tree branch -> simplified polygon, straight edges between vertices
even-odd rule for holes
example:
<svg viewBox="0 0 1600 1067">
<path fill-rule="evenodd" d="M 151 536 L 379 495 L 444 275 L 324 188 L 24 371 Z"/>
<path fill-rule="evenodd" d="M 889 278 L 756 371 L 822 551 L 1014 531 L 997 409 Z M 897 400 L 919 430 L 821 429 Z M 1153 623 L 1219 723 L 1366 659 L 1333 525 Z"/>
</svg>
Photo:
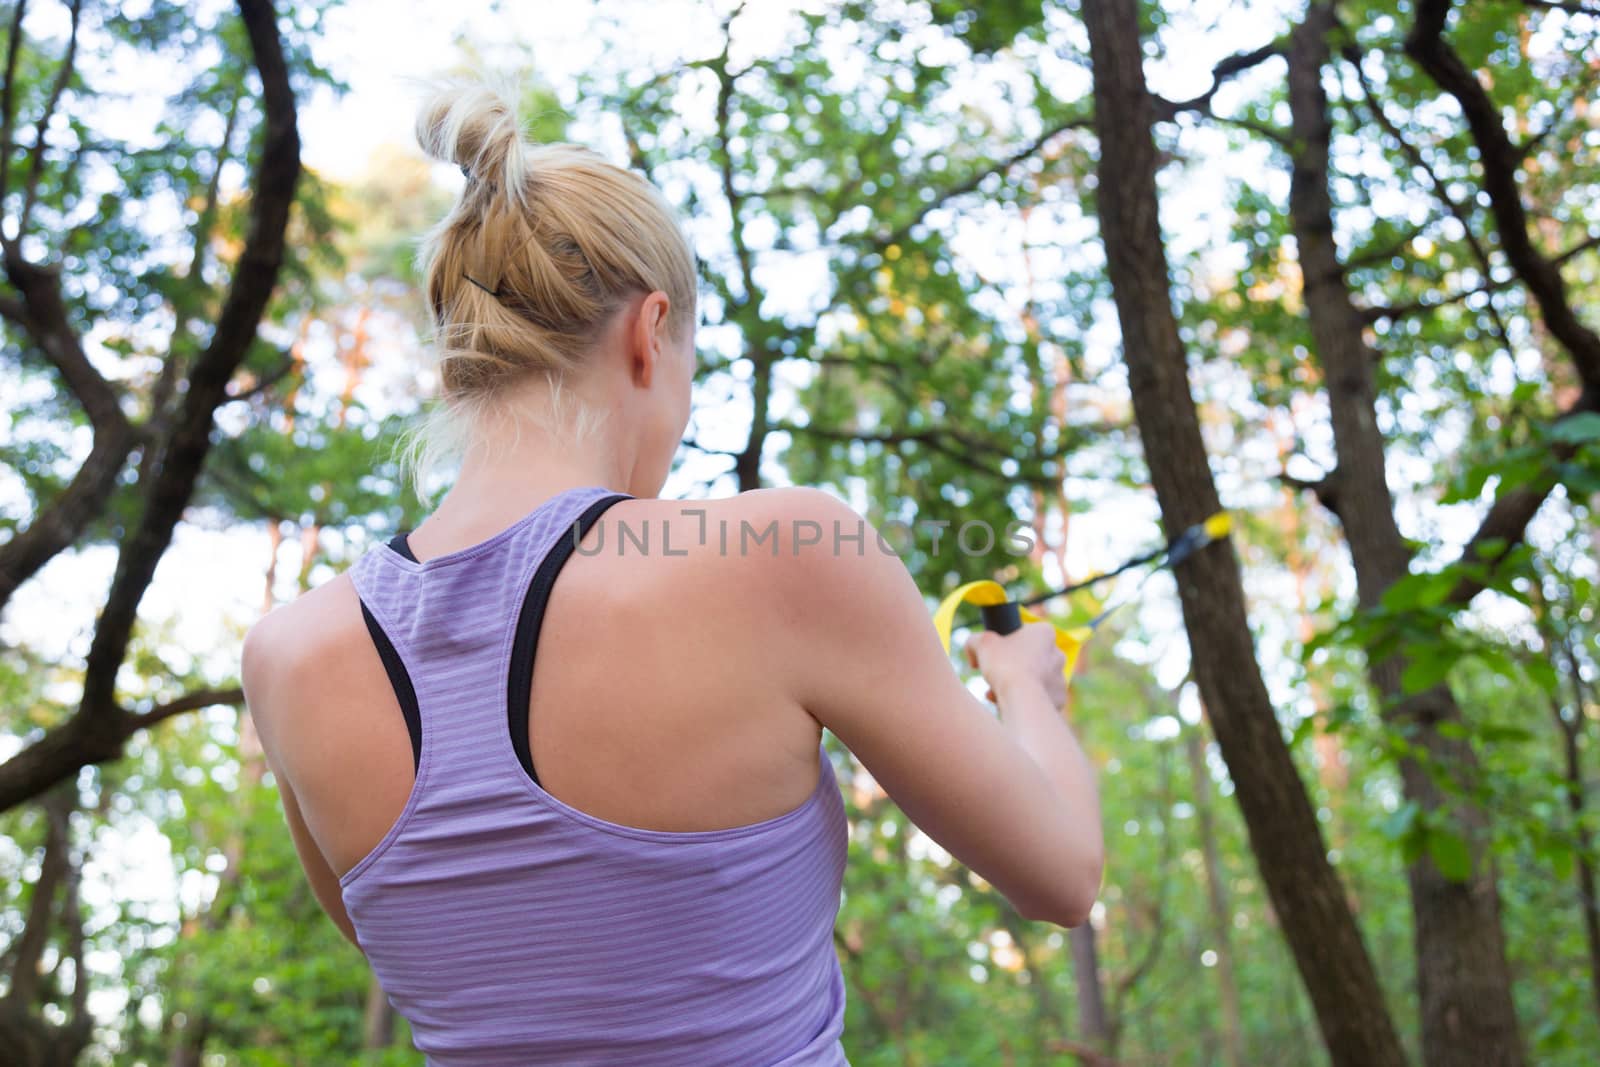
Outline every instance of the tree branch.
<svg viewBox="0 0 1600 1067">
<path fill-rule="evenodd" d="M 731 121 L 731 105 L 736 79 L 727 69 L 728 46 L 732 43 L 730 37 L 725 39 L 725 46 L 719 63 L 712 68 L 718 79 L 719 86 L 716 107 L 720 178 L 723 194 L 728 203 L 732 225 L 730 236 L 739 266 L 741 282 L 744 288 L 743 301 L 748 303 L 756 299 L 756 285 L 753 273 L 753 256 L 744 238 L 742 216 L 743 199 L 735 188 L 735 172 L 732 157 L 729 125 Z"/>
<path fill-rule="evenodd" d="M 77 332 L 71 325 L 69 312 L 61 292 L 59 266 L 35 264 L 26 260 L 16 242 L 5 242 L 4 265 L 8 278 L 21 294 L 21 300 L 7 300 L 0 308 L 0 313 L 20 327 L 53 365 L 83 409 L 97 432 L 125 427 L 127 420 L 121 408 L 119 395 L 94 367 L 84 350 Z"/>
<path fill-rule="evenodd" d="M 1557 256 L 1551 261 L 1558 267 L 1563 266 L 1572 259 L 1589 250 L 1600 246 L 1600 236 L 1592 236 Z"/>
<path fill-rule="evenodd" d="M 141 438 L 123 413 L 118 392 L 98 373 L 85 352 L 61 291 L 59 267 L 28 262 L 19 243 L 31 217 L 42 172 L 47 129 L 74 70 L 82 0 L 71 0 L 71 31 L 63 60 L 37 128 L 24 202 L 13 237 L 0 232 L 0 250 L 6 275 L 20 297 L 0 296 L 0 315 L 18 327 L 54 367 L 95 428 L 93 449 L 67 488 L 34 516 L 27 528 L 0 547 L 0 610 L 18 587 L 75 540 L 102 509 L 130 452 Z M 17 61 L 23 42 L 21 29 L 26 3 L 17 3 L 11 27 L 6 79 L 0 98 L 0 202 L 9 186 L 9 167 L 15 131 L 14 85 Z"/>
<path fill-rule="evenodd" d="M 1478 262 L 1488 286 L 1495 286 L 1492 265 L 1487 251 L 1476 235 L 1475 229 L 1466 209 L 1449 192 L 1447 183 L 1440 178 L 1436 171 L 1389 117 L 1373 90 L 1360 64 L 1360 57 L 1351 46 L 1343 52 L 1344 58 L 1351 64 L 1368 110 L 1384 131 L 1393 139 L 1408 162 L 1427 176 L 1436 196 L 1461 227 L 1464 238 Z M 1494 323 L 1497 335 L 1508 351 L 1513 348 L 1506 327 L 1491 300 L 1486 308 Z"/>
<path fill-rule="evenodd" d="M 113 705 L 112 693 L 116 668 L 122 661 L 141 597 L 193 491 L 209 449 L 214 412 L 226 395 L 226 386 L 254 340 L 285 253 L 285 233 L 300 171 L 299 142 L 294 101 L 271 0 L 239 0 L 239 11 L 250 37 L 263 88 L 265 139 L 253 187 L 250 229 L 210 343 L 193 367 L 175 422 L 147 496 L 144 514 L 122 548 L 111 590 L 87 657 L 83 712 L 92 715 Z"/>
<path fill-rule="evenodd" d="M 215 154 L 215 161 L 207 185 L 203 206 L 197 216 L 192 232 L 192 248 L 184 285 L 174 287 L 172 300 L 174 320 L 168 351 L 149 395 L 146 419 L 154 434 L 165 434 L 171 416 L 169 405 L 179 377 L 187 361 L 188 350 L 187 337 L 190 323 L 196 316 L 196 293 L 206 288 L 204 279 L 207 255 L 217 214 L 221 172 L 232 161 L 231 148 L 245 90 L 241 80 L 231 100 L 226 123 Z M 139 482 L 144 484 L 160 458 L 158 449 L 148 449 L 140 459 Z"/>
<path fill-rule="evenodd" d="M 92 365 L 72 324 L 61 290 L 59 266 L 33 264 L 23 257 L 19 243 L 0 239 L 0 255 L 7 275 L 20 294 L 20 298 L 0 294 L 0 316 L 18 327 L 56 370 L 87 415 L 94 430 L 94 446 L 68 487 L 38 511 L 26 528 L 0 547 L 0 610 L 12 594 L 50 560 L 74 542 L 102 510 L 131 450 L 144 437 L 122 411 L 119 394 Z"/>
<path fill-rule="evenodd" d="M 1370 323 L 1382 320 L 1397 321 L 1414 315 L 1428 312 L 1463 302 L 1475 295 L 1486 295 L 1508 288 L 1509 281 L 1496 283 L 1491 283 L 1433 299 L 1422 299 L 1399 305 L 1371 306 L 1362 309 L 1361 314 L 1364 321 Z M 1507 351 L 1513 347 L 1506 343 Z"/>
<path fill-rule="evenodd" d="M 1421 300 L 1399 305 L 1366 307 L 1362 312 L 1364 318 L 1368 323 L 1384 319 L 1395 320 L 1461 302 L 1477 294 L 1488 294 L 1508 288 L 1518 278 L 1514 275 L 1499 281 L 1490 281 L 1483 285 L 1430 300 Z M 1551 262 L 1558 266 L 1562 266 L 1582 253 L 1600 245 L 1600 237 L 1592 237 L 1581 242 L 1553 258 Z"/>
<path fill-rule="evenodd" d="M 66 721 L 46 731 L 42 737 L 0 765 L 0 811 L 8 810 L 72 775 L 80 766 L 118 758 L 127 739 L 138 731 L 181 713 L 217 704 L 237 704 L 243 701 L 242 692 L 236 688 L 196 691 L 143 712 L 132 712 L 118 705 L 92 716 L 81 709 Z"/>
<path fill-rule="evenodd" d="M 1311 492 L 1323 508 L 1333 514 L 1336 518 L 1340 518 L 1337 470 L 1326 473 L 1320 480 L 1308 481 L 1292 476 L 1285 472 L 1279 474 L 1277 480 L 1285 486 L 1300 492 Z"/>
<path fill-rule="evenodd" d="M 138 435 L 130 426 L 125 425 L 97 433 L 91 451 L 67 487 L 36 514 L 28 525 L 0 547 L 0 610 L 4 607 L 16 590 L 59 553 L 74 543 L 93 519 L 101 513 Z"/>
<path fill-rule="evenodd" d="M 1595 18 L 1600 18 L 1600 7 L 1590 6 L 1574 0 L 1523 0 L 1527 6 L 1547 10 L 1557 10 L 1572 14 L 1586 15 Z"/>
<path fill-rule="evenodd" d="M 721 53 L 708 64 L 717 78 L 716 133 L 722 190 L 730 211 L 732 241 L 739 269 L 742 294 L 736 303 L 724 287 L 723 298 L 730 310 L 748 307 L 759 325 L 763 295 L 754 275 L 754 257 L 745 239 L 743 221 L 743 199 L 736 189 L 730 128 L 733 96 L 738 75 L 730 71 L 728 64 L 731 47 L 731 24 L 745 6 L 742 2 L 722 21 L 723 43 Z M 751 330 L 744 330 L 745 336 L 755 342 L 748 345 L 744 354 L 752 363 L 751 389 L 752 416 L 745 446 L 734 460 L 734 471 L 740 491 L 757 488 L 761 485 L 760 463 L 769 429 L 772 357 L 761 338 L 750 338 Z"/>
<path fill-rule="evenodd" d="M 911 229 L 922 222 L 928 214 L 954 199 L 972 192 L 990 175 L 1007 173 L 1014 167 L 1032 157 L 1061 134 L 1070 130 L 1092 128 L 1092 117 L 1073 117 L 1062 121 L 1039 135 L 1022 148 L 974 173 L 964 180 L 940 192 L 917 210 L 916 214 L 892 230 L 878 232 L 870 239 L 873 246 L 881 248 L 906 240 Z"/>
<path fill-rule="evenodd" d="M 1017 463 L 1021 471 L 1016 480 L 1038 484 L 1054 484 L 1055 478 L 1046 477 L 1041 471 L 1028 471 L 1020 458 L 1005 448 L 979 439 L 950 427 L 895 431 L 873 432 L 786 423 L 773 427 L 775 431 L 833 441 L 891 445 L 915 443 L 945 455 L 983 473 L 1002 479 L 1012 478 L 997 466 L 979 462 L 978 455 L 990 456 L 1000 461 L 1011 460 Z M 1063 458 L 1065 451 L 1031 455 L 1030 460 L 1044 462 Z"/>
<path fill-rule="evenodd" d="M 0 206 L 9 189 L 9 176 L 14 134 L 16 69 L 24 41 L 22 27 L 27 5 L 26 0 L 16 0 L 11 24 L 9 28 L 7 57 L 3 87 L 0 87 Z M 0 243 L 8 239 L 0 225 Z"/>
<path fill-rule="evenodd" d="M 30 169 L 26 185 L 24 204 L 20 212 L 16 235 L 18 239 L 26 233 L 36 202 L 44 165 L 43 155 L 47 144 L 46 136 L 48 127 L 73 72 L 78 38 L 82 0 L 70 0 L 70 31 L 65 54 L 53 85 L 50 97 L 36 127 L 35 142 L 30 153 Z"/>
<path fill-rule="evenodd" d="M 232 403 L 250 399 L 265 392 L 290 375 L 301 363 L 291 348 L 283 353 L 282 358 L 270 369 L 248 384 L 243 384 L 237 378 L 229 385 L 237 385 L 227 393 L 227 402 Z"/>
<path fill-rule="evenodd" d="M 1538 251 L 1532 241 L 1516 175 L 1521 154 L 1505 132 L 1498 109 L 1486 89 L 1442 35 L 1453 0 L 1418 0 L 1416 21 L 1405 41 L 1405 50 L 1434 81 L 1457 101 L 1477 147 L 1484 180 L 1504 252 L 1539 307 L 1550 333 L 1566 348 L 1587 390 L 1600 389 L 1600 336 L 1583 324 L 1569 300 L 1565 284 L 1557 265 Z"/>
<path fill-rule="evenodd" d="M 136 730 L 149 727 L 179 714 L 217 705 L 240 705 L 244 703 L 244 696 L 241 688 L 236 686 L 222 689 L 203 689 L 194 691 L 144 712 L 131 714 L 129 721 L 131 725 L 130 734 Z"/>
<path fill-rule="evenodd" d="M 1229 79 L 1262 63 L 1271 58 L 1285 54 L 1282 41 L 1273 41 L 1250 52 L 1236 54 L 1221 61 L 1213 68 L 1211 85 L 1203 94 L 1185 101 L 1171 101 L 1151 92 L 1155 121 L 1171 121 L 1184 112 L 1194 111 L 1210 115 L 1212 98 Z"/>
<path fill-rule="evenodd" d="M 1152 92 L 1148 94 L 1151 98 L 1154 121 L 1171 121 L 1184 112 L 1193 111 L 1206 116 L 1217 122 L 1241 128 L 1265 138 L 1287 151 L 1292 146 L 1287 132 L 1271 125 L 1248 117 L 1218 115 L 1211 107 L 1212 98 L 1227 80 L 1272 58 L 1285 54 L 1282 41 L 1274 41 L 1251 52 L 1238 54 L 1221 61 L 1212 71 L 1212 86 L 1204 93 L 1187 101 L 1170 101 Z"/>
<path fill-rule="evenodd" d="M 1278 127 L 1248 118 L 1236 116 L 1222 116 L 1211 112 L 1210 114 L 1214 121 L 1227 125 L 1233 125 L 1267 139 L 1287 152 L 1292 148 L 1292 140 L 1288 132 Z"/>
<path fill-rule="evenodd" d="M 1450 592 L 1446 602 L 1453 606 L 1464 606 L 1486 587 L 1485 580 L 1472 572 L 1476 567 L 1490 572 L 1525 540 L 1527 527 L 1558 482 L 1551 470 L 1537 481 L 1516 488 L 1498 497 L 1462 551 L 1457 563 L 1473 565 Z M 1572 407 L 1555 421 L 1556 425 L 1583 413 L 1600 411 L 1600 389 L 1586 387 Z M 1577 450 L 1577 445 L 1559 444 L 1552 449 L 1552 466 L 1571 457 Z M 1499 546 L 1488 552 L 1490 545 Z"/>
<path fill-rule="evenodd" d="M 146 492 L 144 511 L 121 546 L 116 570 L 86 658 L 82 699 L 74 717 L 0 766 L 0 812 L 88 764 L 117 758 L 128 735 L 140 727 L 139 718 L 117 706 L 114 684 L 133 632 L 139 604 L 191 496 L 210 448 L 215 409 L 224 401 L 229 381 L 254 341 L 285 255 L 285 236 L 301 167 L 295 101 L 271 0 L 238 0 L 239 14 L 249 38 L 262 89 L 264 124 L 261 154 L 254 177 L 249 230 L 208 348 L 196 360 L 160 463 Z"/>
<path fill-rule="evenodd" d="M 701 445 L 694 437 L 685 437 L 680 442 L 682 446 L 703 454 L 730 457 L 737 457 L 740 453 L 734 450 L 716 449 Z"/>
<path fill-rule="evenodd" d="M 1410 226 L 1405 234 L 1395 241 L 1379 247 L 1367 248 L 1354 252 L 1344 260 L 1344 267 L 1347 272 L 1387 262 L 1407 245 L 1426 232 L 1432 220 L 1427 220 L 1422 223 Z"/>
</svg>

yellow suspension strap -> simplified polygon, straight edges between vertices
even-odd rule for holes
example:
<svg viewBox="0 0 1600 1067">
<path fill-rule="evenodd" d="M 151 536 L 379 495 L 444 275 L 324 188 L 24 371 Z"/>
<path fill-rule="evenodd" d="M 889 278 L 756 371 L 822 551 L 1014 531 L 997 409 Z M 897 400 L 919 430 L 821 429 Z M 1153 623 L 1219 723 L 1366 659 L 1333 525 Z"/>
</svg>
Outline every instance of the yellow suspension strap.
<svg viewBox="0 0 1600 1067">
<path fill-rule="evenodd" d="M 947 595 L 935 611 L 933 621 L 945 651 L 949 653 L 957 609 L 964 603 L 978 606 L 985 628 L 1003 634 L 1015 631 L 1025 623 L 1049 621 L 1028 609 L 1049 600 L 1081 591 L 1144 564 L 1156 563 L 1150 572 L 1179 564 L 1201 548 L 1230 535 L 1233 521 L 1227 512 L 1219 512 L 1186 529 L 1166 544 L 1157 549 L 1129 560 L 1110 571 L 1063 588 L 1013 601 L 1000 583 L 990 580 L 980 580 L 964 584 Z M 1064 675 L 1070 684 L 1082 646 L 1115 608 L 1098 611 L 1088 622 L 1071 625 L 1056 625 L 1056 643 L 1065 656 Z"/>
<path fill-rule="evenodd" d="M 968 603 L 978 606 L 986 628 L 1003 634 L 1013 632 L 1025 623 L 1048 621 L 1017 602 L 1010 600 L 1003 586 L 992 580 L 979 580 L 959 586 L 941 602 L 934 614 L 934 624 L 946 653 L 950 649 L 955 613 L 961 604 Z M 1056 626 L 1056 644 L 1065 656 L 1064 674 L 1069 683 L 1075 669 L 1079 652 L 1093 631 L 1093 624 L 1068 627 Z"/>
</svg>

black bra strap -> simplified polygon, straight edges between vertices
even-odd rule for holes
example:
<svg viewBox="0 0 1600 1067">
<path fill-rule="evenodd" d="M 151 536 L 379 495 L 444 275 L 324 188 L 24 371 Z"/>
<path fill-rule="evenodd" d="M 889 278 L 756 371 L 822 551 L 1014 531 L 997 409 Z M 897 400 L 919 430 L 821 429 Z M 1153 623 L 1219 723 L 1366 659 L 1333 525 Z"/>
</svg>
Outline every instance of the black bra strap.
<svg viewBox="0 0 1600 1067">
<path fill-rule="evenodd" d="M 536 785 L 539 781 L 533 766 L 528 735 L 533 663 L 540 628 L 551 589 L 559 572 L 575 550 L 578 543 L 604 511 L 617 502 L 633 498 L 626 494 L 615 494 L 598 499 L 586 509 L 566 532 L 561 534 L 537 569 L 527 589 L 513 638 L 508 683 L 508 724 L 514 750 L 525 772 Z"/>
<path fill-rule="evenodd" d="M 406 669 L 393 645 L 363 600 L 361 607 L 363 617 L 396 694 L 408 729 L 413 755 L 414 773 L 420 765 L 421 745 L 421 727 L 419 707 L 414 687 Z"/>
<path fill-rule="evenodd" d="M 419 562 L 409 547 L 406 533 L 402 532 L 395 535 L 388 543 L 391 548 L 405 558 L 413 562 Z"/>
</svg>

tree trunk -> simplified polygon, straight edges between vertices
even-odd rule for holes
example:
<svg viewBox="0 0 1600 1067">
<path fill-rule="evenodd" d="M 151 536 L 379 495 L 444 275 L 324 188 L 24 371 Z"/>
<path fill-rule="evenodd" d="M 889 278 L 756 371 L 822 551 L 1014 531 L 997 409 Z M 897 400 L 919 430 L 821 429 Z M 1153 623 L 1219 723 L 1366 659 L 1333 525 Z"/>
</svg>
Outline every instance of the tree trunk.
<svg viewBox="0 0 1600 1067">
<path fill-rule="evenodd" d="M 1593 841 L 1586 822 L 1586 792 L 1579 740 L 1586 724 L 1586 692 L 1570 634 L 1556 643 L 1562 647 L 1573 692 L 1573 714 L 1570 722 L 1563 716 L 1558 696 L 1552 696 L 1552 709 L 1563 740 L 1566 793 L 1575 836 L 1575 872 L 1589 958 L 1590 980 L 1597 1010 L 1600 1011 L 1600 905 L 1592 861 Z"/>
<path fill-rule="evenodd" d="M 1186 753 L 1190 769 L 1197 821 L 1201 837 L 1202 857 L 1207 889 L 1209 913 L 1217 958 L 1217 972 L 1225 1054 L 1229 1067 L 1245 1067 L 1242 1015 L 1231 949 L 1232 916 L 1214 826 L 1210 776 L 1205 760 L 1205 743 L 1201 726 L 1183 729 Z"/>
<path fill-rule="evenodd" d="M 1083 1043 L 1104 1054 L 1110 1054 L 1110 1033 L 1104 1000 L 1094 928 L 1091 923 L 1087 922 L 1068 931 L 1077 994 L 1079 1031 Z"/>
<path fill-rule="evenodd" d="M 94 1021 L 86 1010 L 87 978 L 82 968 L 81 923 L 77 901 L 79 868 L 73 857 L 70 820 L 80 801 L 76 779 L 58 783 L 41 797 L 46 833 L 40 876 L 36 882 L 22 932 L 5 950 L 11 970 L 11 985 L 6 995 L 0 998 L 0 1062 L 13 1067 L 72 1067 L 89 1041 Z M 38 1009 L 42 987 L 40 964 L 53 927 L 66 928 L 61 955 L 74 961 L 74 988 L 71 998 L 72 1010 L 64 1024 L 46 1020 Z"/>
<path fill-rule="evenodd" d="M 1289 54 L 1289 94 L 1295 150 L 1290 205 L 1314 349 L 1324 371 L 1338 465 L 1318 491 L 1342 524 L 1349 545 L 1362 608 L 1376 606 L 1391 585 L 1408 574 L 1411 552 L 1396 524 L 1385 468 L 1385 441 L 1377 422 L 1375 368 L 1378 355 L 1365 340 L 1363 316 L 1350 297 L 1334 241 L 1328 166 L 1330 127 L 1321 76 L 1330 56 L 1327 37 L 1335 25 L 1331 4 L 1314 1 L 1292 36 Z M 1412 899 L 1424 1060 L 1435 1067 L 1463 1064 L 1520 1065 L 1524 1057 L 1514 1006 L 1486 813 L 1467 797 L 1443 788 L 1422 762 L 1408 756 L 1399 763 L 1404 793 L 1429 819 L 1465 840 L 1471 860 L 1471 876 L 1458 882 L 1441 871 L 1427 851 L 1406 866 Z M 1386 722 L 1426 753 L 1426 763 L 1457 770 L 1468 784 L 1478 775 L 1475 755 L 1464 737 L 1441 735 L 1440 724 L 1461 722 L 1461 711 L 1444 684 L 1407 698 L 1400 681 L 1407 662 L 1403 653 L 1369 664 L 1369 676 L 1381 695 Z"/>
<path fill-rule="evenodd" d="M 1317 1014 L 1322 1035 L 1335 1064 L 1366 1067 L 1403 1064 L 1404 1057 L 1365 945 L 1328 857 L 1308 796 L 1289 752 L 1255 659 L 1237 558 L 1225 542 L 1202 550 L 1175 569 L 1197 683 L 1230 772 L 1261 874 Z M 1118 315 L 1135 414 L 1167 532 L 1173 535 L 1220 510 L 1186 373 L 1188 358 L 1177 329 L 1159 220 L 1152 104 L 1143 76 L 1137 0 L 1099 0 L 1081 6 L 1089 38 L 1094 83 L 1095 127 L 1100 149 L 1097 191 L 1101 232 Z"/>
<path fill-rule="evenodd" d="M 25 1011 L 32 1007 L 40 987 L 40 967 L 55 918 L 55 900 L 60 886 L 66 879 L 70 861 L 70 813 L 77 805 L 77 784 L 75 780 L 58 783 L 42 798 L 41 805 L 45 818 L 45 840 L 39 875 L 35 881 L 22 931 L 6 950 L 11 959 L 11 980 L 6 999 L 13 1001 Z"/>
<path fill-rule="evenodd" d="M 393 1006 L 374 975 L 369 982 L 364 1018 L 364 1036 L 363 1049 L 378 1050 L 390 1047 L 394 1043 L 396 1016 Z"/>
<path fill-rule="evenodd" d="M 169 1056 L 168 1067 L 202 1067 L 205 1045 L 209 1035 L 210 1021 L 209 1017 L 202 1017 L 192 1024 L 184 1027 L 177 1031 L 178 1041 L 172 1046 Z"/>
</svg>

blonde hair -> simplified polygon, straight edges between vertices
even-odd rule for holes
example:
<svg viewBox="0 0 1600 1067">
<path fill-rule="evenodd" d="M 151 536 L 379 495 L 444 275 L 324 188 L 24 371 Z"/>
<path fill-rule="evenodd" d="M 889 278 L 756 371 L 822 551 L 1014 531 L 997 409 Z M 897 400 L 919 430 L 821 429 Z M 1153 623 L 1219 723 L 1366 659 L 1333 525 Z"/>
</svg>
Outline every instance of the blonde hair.
<svg viewBox="0 0 1600 1067">
<path fill-rule="evenodd" d="M 509 387 L 542 378 L 550 387 L 551 415 L 560 420 L 566 407 L 561 386 L 565 377 L 581 364 L 607 321 L 632 296 L 662 289 L 669 298 L 668 332 L 677 340 L 687 336 L 695 324 L 697 261 L 670 203 L 650 181 L 575 143 L 527 143 L 509 86 L 457 81 L 435 88 L 419 109 L 416 139 L 428 156 L 460 166 L 468 182 L 453 210 L 422 237 L 416 264 L 423 277 L 440 389 L 400 440 L 401 463 L 419 500 L 431 504 L 425 482 L 444 462 L 462 457 L 492 421 L 514 417 Z M 594 417 L 580 410 L 575 431 L 579 438 L 594 428 Z"/>
</svg>

